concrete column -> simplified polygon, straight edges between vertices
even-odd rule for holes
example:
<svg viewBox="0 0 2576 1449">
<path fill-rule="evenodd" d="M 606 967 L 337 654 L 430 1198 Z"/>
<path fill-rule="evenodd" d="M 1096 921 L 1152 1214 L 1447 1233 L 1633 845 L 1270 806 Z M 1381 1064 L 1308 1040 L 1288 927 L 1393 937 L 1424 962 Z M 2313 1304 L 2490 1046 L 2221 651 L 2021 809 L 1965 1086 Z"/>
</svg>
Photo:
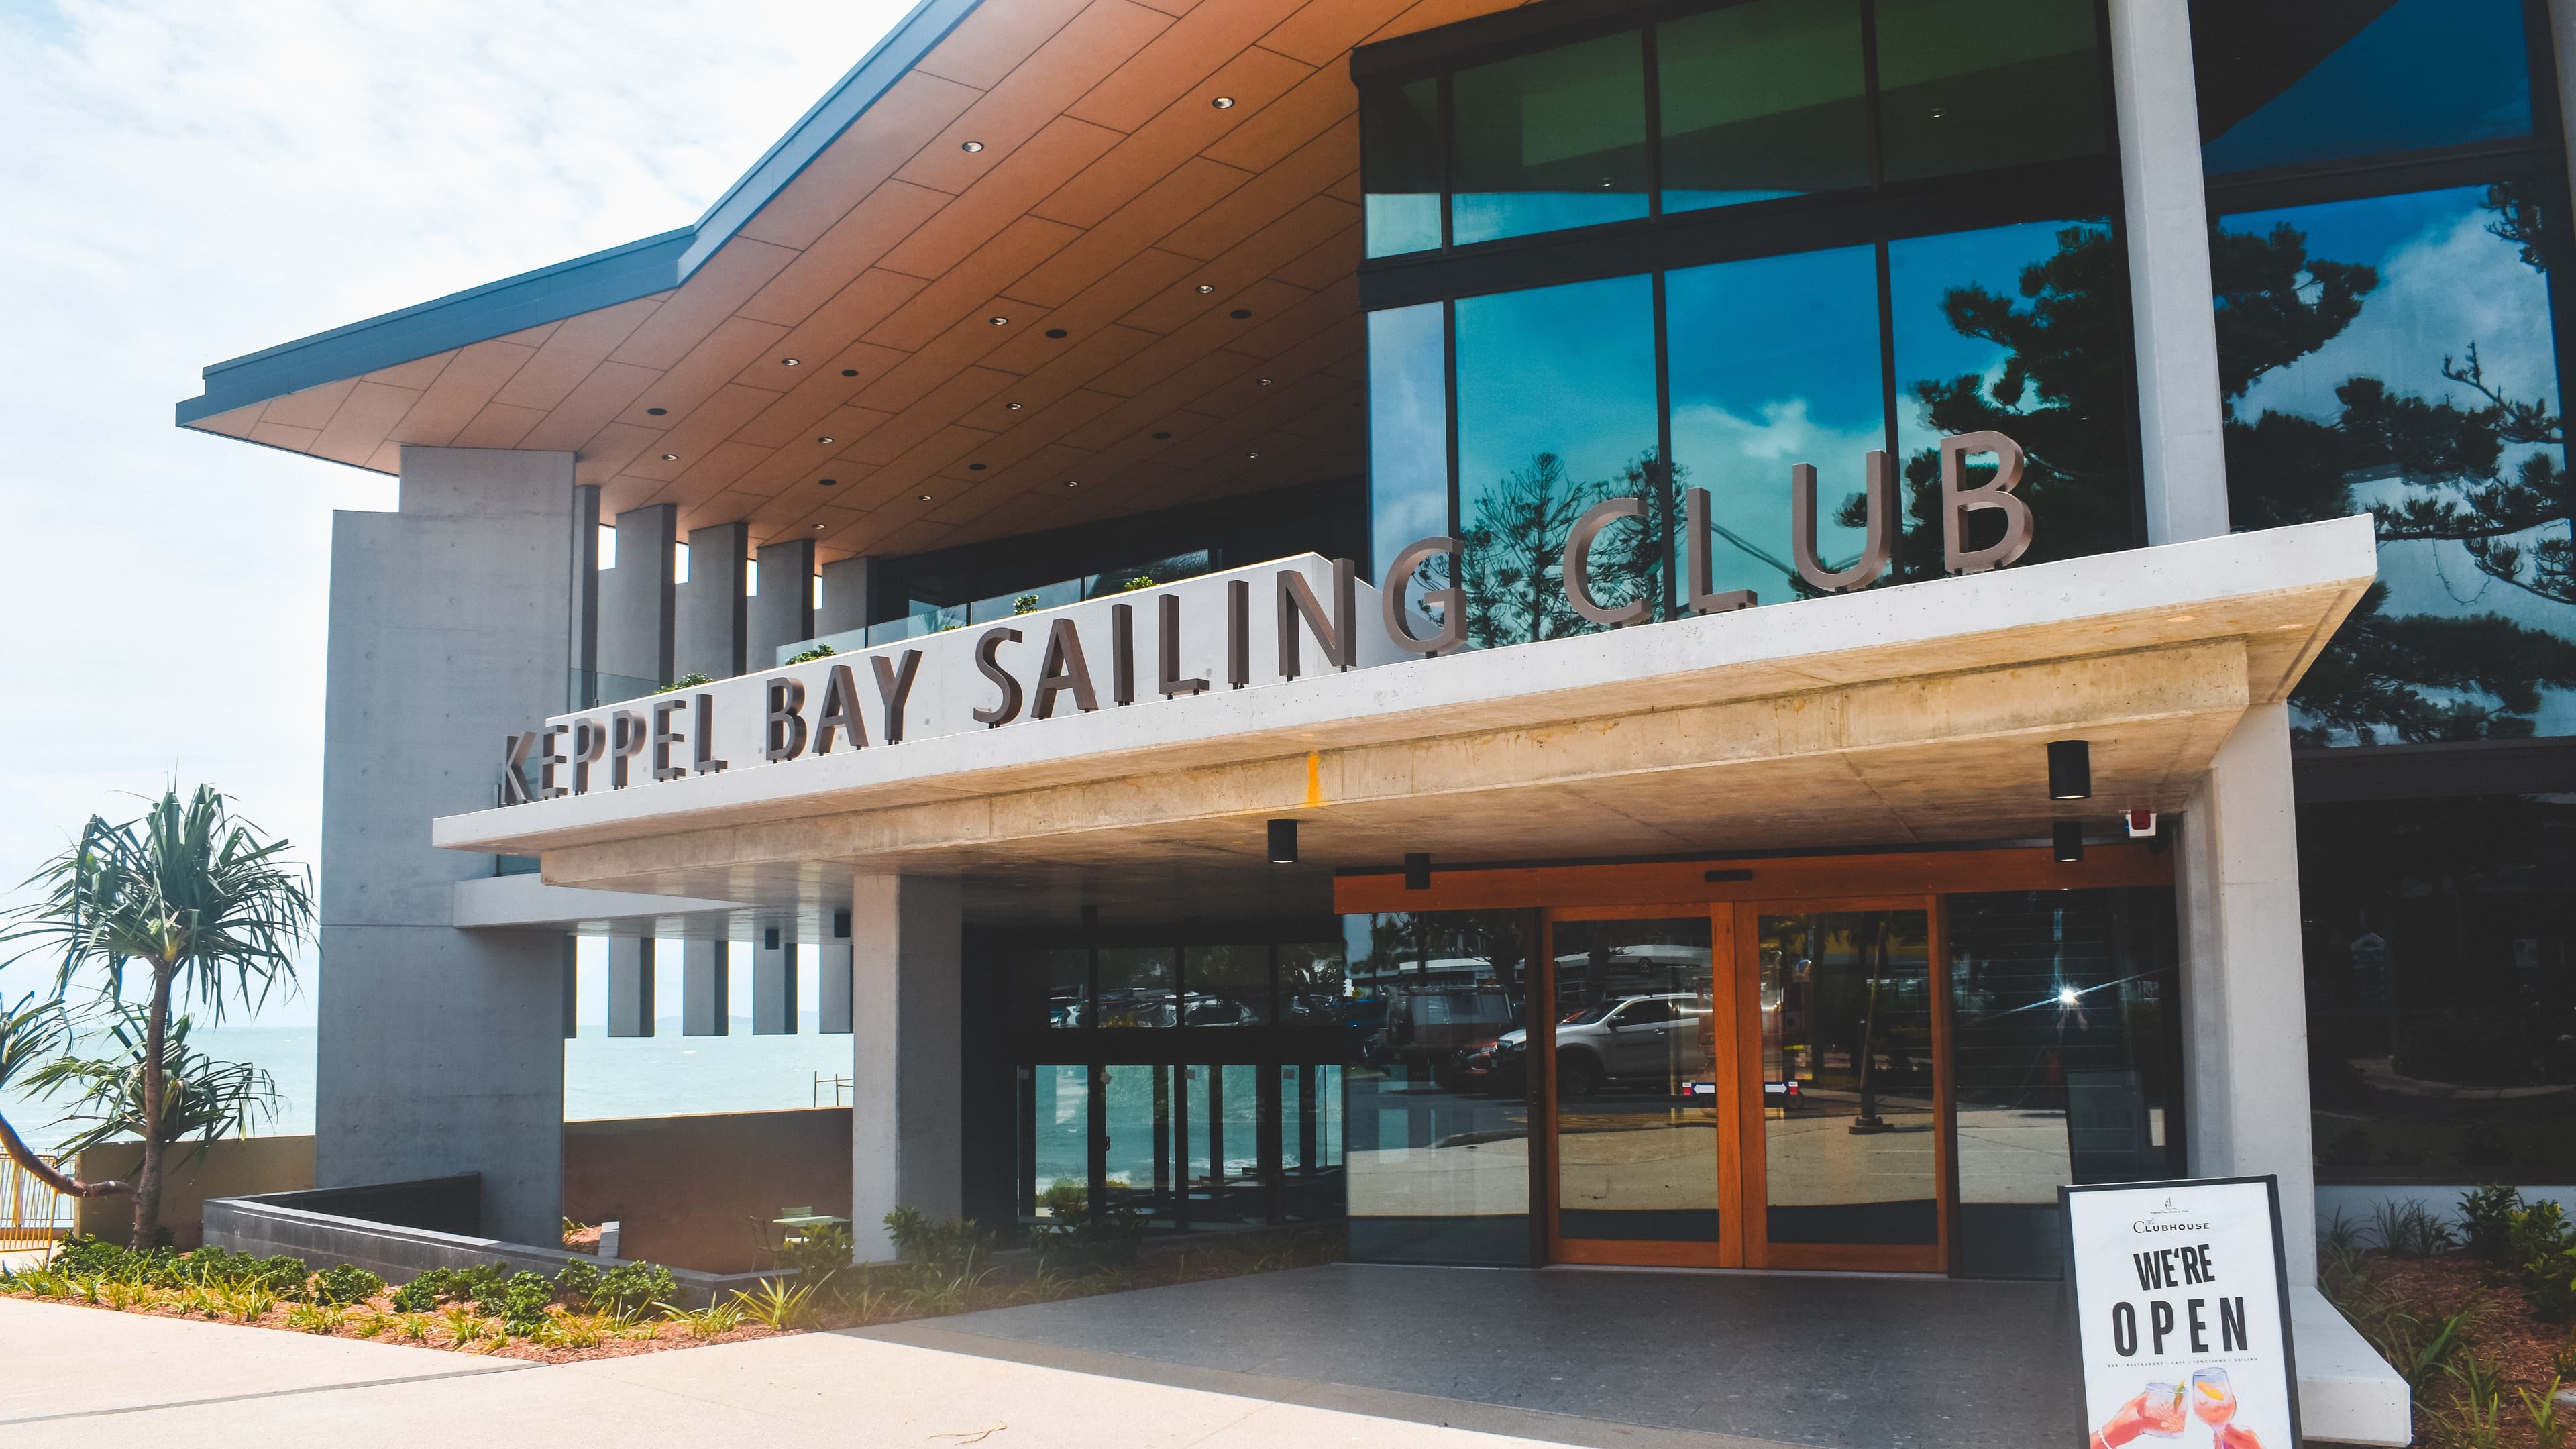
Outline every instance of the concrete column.
<svg viewBox="0 0 2576 1449">
<path fill-rule="evenodd" d="M 2193 1176 L 2278 1175 L 2288 1269 L 2294 1285 L 2313 1285 L 2315 1273 L 2315 1200 L 2295 808 L 2292 789 L 2287 705 L 2253 708 L 2221 747 L 2212 770 L 2190 797 L 2182 824 L 2176 877 L 2182 906 L 2185 1100 L 2189 1169 Z"/>
<path fill-rule="evenodd" d="M 599 587 L 599 488 L 596 484 L 575 486 L 569 567 L 570 581 L 570 617 L 568 627 L 568 708 L 588 708 L 602 702 L 596 693 Z"/>
<path fill-rule="evenodd" d="M 755 1035 L 791 1035 L 797 1033 L 799 1005 L 797 997 L 796 946 L 792 931 L 777 927 L 766 927 L 756 942 L 753 969 L 753 1027 Z"/>
<path fill-rule="evenodd" d="M 653 937 L 611 937 L 608 977 L 608 1036 L 613 1037 L 650 1037 L 654 1035 L 657 943 Z"/>
<path fill-rule="evenodd" d="M 758 552 L 757 593 L 750 601 L 749 654 L 752 668 L 766 670 L 776 664 L 778 647 L 811 639 L 818 633 L 814 606 L 815 552 L 811 539 L 797 539 L 763 546 Z"/>
<path fill-rule="evenodd" d="M 688 939 L 683 944 L 682 1033 L 684 1037 L 729 1036 L 731 941 Z"/>
<path fill-rule="evenodd" d="M 615 521 L 616 564 L 601 575 L 599 586 L 598 669 L 605 674 L 662 684 L 676 677 L 674 663 L 676 507 L 671 504 L 623 511 Z M 623 692 L 611 686 L 612 698 Z"/>
<path fill-rule="evenodd" d="M 818 1034 L 850 1034 L 852 1030 L 852 948 L 850 940 L 850 912 L 839 912 L 834 914 L 828 939 L 818 945 Z"/>
<path fill-rule="evenodd" d="M 852 924 L 854 1003 L 853 1216 L 862 1258 L 882 1261 L 894 1256 L 881 1219 L 896 1206 L 910 1206 L 935 1219 L 958 1215 L 962 1204 L 961 1107 L 961 891 L 954 879 L 860 876 L 855 882 Z"/>
<path fill-rule="evenodd" d="M 316 1183 L 326 1188 L 392 1182 L 470 1171 L 482 1174 L 485 1233 L 511 1241 L 553 1243 L 560 1229 L 564 934 L 559 930 L 453 928 L 454 883 L 493 872 L 492 858 L 433 848 L 431 819 L 489 807 L 499 775 L 503 738 L 563 709 L 575 590 L 567 571 L 578 510 L 571 453 L 404 447 L 396 511 L 339 512 L 333 519 L 322 779 L 321 943 L 313 980 L 317 1001 Z"/>
<path fill-rule="evenodd" d="M 815 623 L 815 634 L 831 634 L 862 627 L 870 622 L 875 559 L 865 556 L 858 556 L 822 565 L 819 572 L 822 580 L 822 599 Z"/>
<path fill-rule="evenodd" d="M 560 984 L 561 1034 L 563 1040 L 574 1040 L 578 1034 L 578 1012 L 577 937 L 566 933 L 561 939 Z"/>
<path fill-rule="evenodd" d="M 676 637 L 671 678 L 694 671 L 722 680 L 745 672 L 749 524 L 738 522 L 691 530 L 688 536 L 689 579 L 675 587 Z"/>
<path fill-rule="evenodd" d="M 2226 533 L 2229 521 L 2209 239 L 2187 0 L 2110 0 L 2109 14 L 2140 407 L 2148 544 L 2163 544 Z"/>
</svg>

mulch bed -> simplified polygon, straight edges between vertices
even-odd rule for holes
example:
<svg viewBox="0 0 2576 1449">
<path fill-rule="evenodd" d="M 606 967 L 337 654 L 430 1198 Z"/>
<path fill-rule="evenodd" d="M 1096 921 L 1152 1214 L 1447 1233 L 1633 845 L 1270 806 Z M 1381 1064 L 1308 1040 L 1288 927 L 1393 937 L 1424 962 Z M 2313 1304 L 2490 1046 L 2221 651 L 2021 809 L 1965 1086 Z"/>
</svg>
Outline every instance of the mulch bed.
<svg viewBox="0 0 2576 1449">
<path fill-rule="evenodd" d="M 2514 1389 L 2546 1394 L 2559 1374 L 2556 1358 L 2576 1341 L 2570 1323 L 2546 1321 L 2534 1314 L 2519 1281 L 2483 1260 L 2459 1253 L 2432 1258 L 2404 1258 L 2372 1253 L 2376 1279 L 2417 1317 L 2434 1323 L 2477 1302 L 2483 1309 L 2465 1331 L 2471 1350 L 2496 1364 L 2505 1385 L 2498 1443 L 2506 1449 L 2537 1449 L 2537 1436 Z M 2437 1375 L 2416 1412 L 2418 1445 L 2460 1442 L 2431 1419 L 2457 1392 L 2446 1377 Z M 2562 1410 L 2576 1419 L 2576 1407 Z"/>
</svg>

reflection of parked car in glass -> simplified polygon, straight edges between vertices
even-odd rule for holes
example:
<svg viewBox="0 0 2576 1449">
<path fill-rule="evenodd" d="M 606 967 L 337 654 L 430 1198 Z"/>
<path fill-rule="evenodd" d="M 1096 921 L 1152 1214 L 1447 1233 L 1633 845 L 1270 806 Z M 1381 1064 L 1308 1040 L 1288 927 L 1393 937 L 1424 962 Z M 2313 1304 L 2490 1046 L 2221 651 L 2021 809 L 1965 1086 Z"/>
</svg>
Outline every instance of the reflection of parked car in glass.
<svg viewBox="0 0 2576 1449">
<path fill-rule="evenodd" d="M 1700 1074 L 1712 1059 L 1707 1000 L 1693 993 L 1660 993 L 1609 997 L 1563 1018 L 1556 1027 L 1557 1094 L 1562 1098 L 1586 1098 L 1613 1081 L 1670 1079 Z M 1497 1048 L 1525 1056 L 1526 1033 L 1517 1031 L 1500 1038 Z"/>
<path fill-rule="evenodd" d="M 1450 1088 L 1459 1084 L 1461 1050 L 1493 1038 L 1500 1029 L 1512 1026 L 1519 1018 L 1517 1002 L 1500 986 L 1395 986 L 1388 991 L 1381 1027 L 1368 1040 L 1364 1058 L 1376 1066 L 1415 1062 L 1429 1067 L 1433 1079 Z"/>
</svg>

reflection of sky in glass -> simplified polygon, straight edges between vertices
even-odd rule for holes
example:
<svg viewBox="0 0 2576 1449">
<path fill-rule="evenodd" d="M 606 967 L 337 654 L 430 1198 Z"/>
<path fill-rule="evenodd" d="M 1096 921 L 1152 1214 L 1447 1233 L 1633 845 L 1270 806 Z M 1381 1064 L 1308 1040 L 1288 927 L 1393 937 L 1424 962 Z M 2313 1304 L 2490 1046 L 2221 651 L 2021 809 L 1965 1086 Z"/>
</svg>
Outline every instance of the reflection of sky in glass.
<svg viewBox="0 0 2576 1449">
<path fill-rule="evenodd" d="M 2057 233 L 2070 223 L 2050 221 L 1891 242 L 1890 265 L 1901 474 L 1904 459 L 1937 446 L 1939 436 L 1913 393 L 1914 383 L 1977 374 L 1991 381 L 2000 375 L 2008 351 L 1998 343 L 1958 333 L 1941 309 L 1946 291 L 1974 285 L 2018 302 L 2020 275 L 2024 267 L 2047 260 L 2057 251 Z M 2037 400 L 2026 393 L 2021 403 L 2025 410 Z"/>
<path fill-rule="evenodd" d="M 1543 451 L 1563 457 L 1569 482 L 1588 483 L 1617 477 L 1625 463 L 1657 446 L 1650 279 L 1635 276 L 1460 300 L 1456 305 L 1461 517 L 1473 519 L 1475 496 Z"/>
<path fill-rule="evenodd" d="M 1369 346 L 1372 571 L 1383 570 L 1406 543 L 1448 531 L 1447 430 L 1441 304 L 1429 303 L 1368 314 Z"/>
<path fill-rule="evenodd" d="M 1666 282 L 1673 449 L 1684 485 L 1708 488 L 1716 537 L 1712 557 L 1715 590 L 1752 588 L 1764 604 L 1791 599 L 1789 469 L 1798 462 L 1812 463 L 1819 471 L 1819 548 L 1829 568 L 1845 564 L 1859 549 L 1863 533 L 1831 522 L 1841 499 L 1859 489 L 1863 453 L 1885 447 L 1874 254 L 1867 246 L 1673 271 Z"/>
<path fill-rule="evenodd" d="M 2522 135 L 2532 128 L 2521 4 L 2516 0 L 2401 0 L 2265 105 L 2204 145 L 2205 169 L 2218 173 Z M 2223 22 L 2206 44 L 2228 44 Z"/>
<path fill-rule="evenodd" d="M 2471 407 L 2483 399 L 2440 375 L 2445 356 L 2460 361 L 2475 342 L 2489 386 L 2518 400 L 2559 400 L 2545 278 L 2520 260 L 2518 246 L 2488 233 L 2483 188 L 2472 187 L 2223 217 L 2220 224 L 2231 232 L 2262 233 L 2285 221 L 2306 235 L 2309 258 L 2373 265 L 2380 285 L 2364 297 L 2359 316 L 2329 344 L 2286 368 L 2264 375 L 2234 407 L 2237 419 L 2250 422 L 2271 410 L 2332 422 L 2341 412 L 2334 390 L 2355 375 L 2379 378 L 2394 392 Z M 2544 599 L 2480 572 L 2460 543 L 2401 539 L 2379 549 L 2380 579 L 2390 587 L 2387 616 L 2496 614 L 2564 636 L 2576 637 L 2576 608 Z M 2541 734 L 2576 733 L 2576 694 L 2546 689 L 2537 721 Z M 2354 507 L 2398 504 L 2412 491 L 2393 477 L 2353 480 Z M 2502 466 L 2506 472 L 2537 447 L 2507 445 Z M 2558 536 L 2565 525 L 2550 524 L 2523 537 Z"/>
</svg>

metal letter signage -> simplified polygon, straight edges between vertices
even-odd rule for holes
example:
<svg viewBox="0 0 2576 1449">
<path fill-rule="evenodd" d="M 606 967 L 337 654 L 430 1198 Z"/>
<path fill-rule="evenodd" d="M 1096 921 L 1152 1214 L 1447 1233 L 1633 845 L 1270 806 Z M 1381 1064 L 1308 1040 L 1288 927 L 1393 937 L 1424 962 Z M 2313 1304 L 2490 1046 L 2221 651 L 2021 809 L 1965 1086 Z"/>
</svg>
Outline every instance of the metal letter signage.
<svg viewBox="0 0 2576 1449">
<path fill-rule="evenodd" d="M 1884 574 L 1891 563 L 1897 506 L 1889 456 L 1875 449 L 1865 455 L 1864 478 L 1865 535 L 1861 552 L 1845 569 L 1829 570 L 1817 552 L 1817 469 L 1806 463 L 1793 464 L 1791 508 L 1792 560 L 1802 580 L 1820 592 L 1830 594 L 1866 587 Z"/>
<path fill-rule="evenodd" d="M 2149 1442 L 2179 1438 L 2194 1419 L 2207 1427 L 2214 1449 L 2292 1449 L 2302 1441 L 2276 1180 L 2263 1177 L 2059 1188 L 2085 1423 L 2090 1449 L 2121 1449 L 2146 1436 Z"/>
<path fill-rule="evenodd" d="M 1941 439 L 1941 510 L 1946 570 L 1956 573 L 1974 573 L 2012 564 L 2030 547 L 2033 535 L 2033 517 L 2027 504 L 2011 492 L 2023 479 L 2025 455 L 2019 444 L 1997 432 L 1983 431 Z M 1973 509 L 2001 510 L 2005 516 L 2004 534 L 1995 544 L 1975 549 L 1966 548 L 1966 514 Z M 1980 487 L 1968 488 L 1963 482 L 1965 456 L 1977 453 L 1993 453 L 1999 461 L 1995 478 Z"/>
<path fill-rule="evenodd" d="M 1354 561 L 1304 554 L 1155 585 L 1150 610 L 1123 596 L 1083 598 L 969 634 L 911 625 L 901 644 L 855 644 L 851 654 L 800 645 L 798 662 L 616 705 L 569 712 L 507 739 L 497 803 L 511 805 L 611 790 L 726 772 L 719 738 L 742 750 L 758 739 L 757 765 L 857 754 L 872 744 L 860 697 L 861 655 L 879 698 L 882 744 L 1100 710 L 1104 692 L 1114 706 L 1208 694 L 1215 676 L 1237 691 L 1467 648 L 1470 600 L 1459 582 L 1481 540 L 1431 535 L 1396 550 L 1379 584 L 1360 579 Z M 1818 469 L 1792 466 L 1787 560 L 1714 523 L 1709 489 L 1687 488 L 1676 498 L 1609 497 L 1582 512 L 1565 536 L 1561 566 L 1566 599 L 1582 618 L 1609 628 L 1645 624 L 1669 601 L 1705 617 L 1756 605 L 1755 590 L 1715 588 L 1715 553 L 1723 540 L 1793 579 L 1793 591 L 1832 594 L 1864 588 L 1888 576 L 1901 540 L 1901 496 L 1889 454 L 1872 450 L 1864 456 L 1860 551 L 1837 569 L 1822 554 Z M 2009 566 L 2032 546 L 2032 509 L 2015 492 L 2026 474 L 2023 450 L 1998 432 L 1945 438 L 1939 445 L 1944 564 L 1957 573 Z M 1600 536 L 1615 522 L 1650 519 L 1676 524 L 1682 537 L 1602 554 L 1624 560 L 1618 571 L 1595 567 Z M 1971 513 L 2001 512 L 2001 540 L 1970 548 Z M 1965 459 L 1986 453 L 1998 460 L 1993 478 L 1970 487 Z M 1103 691 L 1088 658 L 1106 636 L 1110 677 Z M 1041 627 L 1043 648 L 999 653 Z M 1137 676 L 1152 668 L 1152 693 Z"/>
</svg>

